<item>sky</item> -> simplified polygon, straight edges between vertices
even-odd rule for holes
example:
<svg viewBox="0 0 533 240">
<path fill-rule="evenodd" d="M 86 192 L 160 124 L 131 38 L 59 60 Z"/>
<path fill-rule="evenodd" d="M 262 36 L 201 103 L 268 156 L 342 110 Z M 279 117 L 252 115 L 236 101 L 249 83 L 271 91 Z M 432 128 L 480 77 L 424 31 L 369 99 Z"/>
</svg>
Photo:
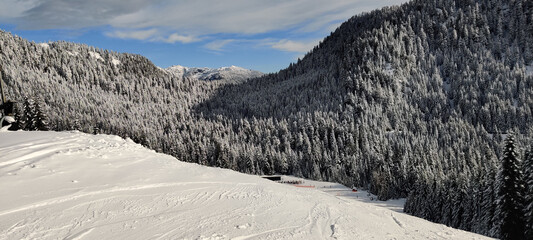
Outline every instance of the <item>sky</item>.
<svg viewBox="0 0 533 240">
<path fill-rule="evenodd" d="M 391 5 L 399 5 L 407 0 L 163 0 L 0 0 L 0 29 L 7 31 L 34 42 L 65 41 L 80 43 L 114 51 L 140 54 L 151 60 L 155 65 L 164 68 L 174 65 L 215 68 L 234 65 L 264 72 L 277 72 L 303 56 L 345 21 L 354 15 Z"/>
</svg>

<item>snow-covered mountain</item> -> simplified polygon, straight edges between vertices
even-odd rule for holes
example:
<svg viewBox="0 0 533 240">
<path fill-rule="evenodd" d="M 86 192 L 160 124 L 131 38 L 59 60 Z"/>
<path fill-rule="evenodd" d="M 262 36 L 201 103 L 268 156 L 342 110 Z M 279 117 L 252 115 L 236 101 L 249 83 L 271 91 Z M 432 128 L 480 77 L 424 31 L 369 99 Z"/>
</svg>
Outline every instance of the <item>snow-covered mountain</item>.
<svg viewBox="0 0 533 240">
<path fill-rule="evenodd" d="M 200 68 L 186 67 L 177 65 L 167 68 L 166 70 L 180 77 L 186 77 L 206 81 L 221 80 L 225 80 L 239 82 L 251 78 L 259 77 L 263 75 L 261 72 L 253 70 L 246 69 L 239 67 L 235 66 L 216 68 L 218 69 L 210 68 Z"/>
<path fill-rule="evenodd" d="M 488 239 L 483 236 L 454 229 L 364 202 L 366 194 L 351 195 L 351 191 L 337 184 L 322 183 L 315 188 L 299 188 L 228 170 L 181 162 L 170 156 L 157 153 L 133 142 L 116 136 L 104 135 L 92 135 L 76 132 L 0 132 L 0 211 L 0 239 Z"/>
</svg>

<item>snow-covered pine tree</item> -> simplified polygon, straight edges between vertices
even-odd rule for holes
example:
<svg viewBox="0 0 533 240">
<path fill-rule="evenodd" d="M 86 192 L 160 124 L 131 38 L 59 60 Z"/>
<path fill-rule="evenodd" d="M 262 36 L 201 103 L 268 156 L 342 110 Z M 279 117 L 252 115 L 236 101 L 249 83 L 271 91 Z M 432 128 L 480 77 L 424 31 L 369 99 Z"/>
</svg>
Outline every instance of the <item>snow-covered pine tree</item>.
<svg viewBox="0 0 533 240">
<path fill-rule="evenodd" d="M 499 238 L 503 240 L 507 240 L 524 239 L 525 226 L 523 209 L 524 205 L 523 195 L 524 193 L 524 186 L 521 178 L 522 174 L 518 157 L 516 150 L 514 138 L 513 134 L 511 134 L 505 139 L 504 154 L 501 163 L 500 170 L 496 181 L 498 194 L 497 205 L 495 217 L 496 228 L 496 232 Z"/>
<path fill-rule="evenodd" d="M 38 98 L 34 100 L 35 122 L 35 126 L 36 130 L 42 131 L 46 131 L 49 130 L 47 117 L 46 116 L 41 105 L 41 100 Z"/>
<path fill-rule="evenodd" d="M 526 239 L 531 240 L 533 239 L 533 143 L 527 152 L 526 150 L 525 158 L 523 164 L 524 180 L 526 186 L 525 205 Z"/>
<path fill-rule="evenodd" d="M 485 177 L 486 181 L 485 185 L 483 189 L 483 195 L 481 201 L 481 208 L 482 216 L 481 220 L 484 227 L 480 232 L 482 232 L 491 237 L 495 237 L 495 231 L 493 231 L 494 225 L 495 227 L 494 219 L 496 204 L 496 199 L 497 197 L 495 187 L 493 183 L 495 182 L 495 175 L 496 175 L 494 171 L 489 171 Z"/>
<path fill-rule="evenodd" d="M 25 98 L 23 104 L 23 117 L 21 123 L 22 121 L 24 125 L 21 128 L 28 131 L 36 130 L 35 116 L 35 112 L 33 99 L 26 97 Z"/>
</svg>

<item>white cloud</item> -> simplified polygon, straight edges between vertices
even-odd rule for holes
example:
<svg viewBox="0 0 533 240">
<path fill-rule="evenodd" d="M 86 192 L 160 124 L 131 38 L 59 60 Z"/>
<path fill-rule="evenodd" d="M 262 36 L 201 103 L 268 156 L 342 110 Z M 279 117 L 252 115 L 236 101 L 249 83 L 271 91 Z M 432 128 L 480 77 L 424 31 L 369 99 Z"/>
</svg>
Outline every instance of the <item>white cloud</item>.
<svg viewBox="0 0 533 240">
<path fill-rule="evenodd" d="M 148 40 L 148 41 L 159 42 L 174 43 L 178 42 L 185 43 L 189 43 L 199 41 L 202 39 L 192 36 L 181 35 L 177 33 L 173 33 L 167 36 L 156 29 L 149 29 L 147 30 L 118 30 L 106 33 L 107 36 L 116 38 L 125 39 Z"/>
<path fill-rule="evenodd" d="M 115 31 L 107 33 L 105 34 L 108 36 L 123 39 L 131 39 L 142 40 L 146 40 L 154 36 L 158 33 L 157 29 L 150 29 L 148 30 L 128 31 Z"/>
<path fill-rule="evenodd" d="M 190 43 L 199 41 L 202 40 L 198 38 L 191 35 L 182 35 L 175 33 L 172 34 L 165 38 L 157 38 L 153 40 L 162 40 L 163 42 L 172 43 L 178 42 L 185 43 Z"/>
<path fill-rule="evenodd" d="M 238 41 L 234 39 L 226 39 L 224 40 L 218 40 L 212 41 L 203 46 L 209 50 L 218 51 L 222 51 L 225 46 L 229 44 Z"/>
<path fill-rule="evenodd" d="M 309 51 L 320 42 L 320 39 L 306 40 L 298 40 L 280 39 L 267 38 L 263 39 L 230 39 L 214 40 L 204 45 L 206 49 L 212 50 L 217 52 L 222 51 L 229 45 L 235 45 L 251 47 L 257 47 L 262 48 L 267 47 L 275 49 L 282 51 L 300 53 L 300 55 Z"/>
<path fill-rule="evenodd" d="M 0 19 L 13 21 L 14 19 L 19 17 L 25 13 L 27 11 L 33 8 L 38 5 L 38 4 L 37 0 L 4 0 L 0 1 Z"/>
<path fill-rule="evenodd" d="M 127 1 L 113 0 L 12 0 L 6 0 L 8 3 L 7 9 L 24 9 L 20 12 L 7 14 L 0 12 L 0 19 L 4 19 L 17 25 L 17 27 L 24 29 L 78 29 L 83 28 L 109 25 L 114 26 L 112 22 L 115 17 L 130 14 L 136 12 L 153 4 L 153 2 L 144 0 L 131 0 Z"/>
<path fill-rule="evenodd" d="M 319 43 L 319 40 L 305 41 L 296 41 L 284 39 L 276 42 L 271 43 L 267 44 L 269 45 L 273 48 L 278 50 L 290 52 L 305 53 L 309 51 Z"/>
<path fill-rule="evenodd" d="M 408 0 L 335 0 L 331 1 L 317 0 L 234 0 L 230 1 L 210 0 L 183 0 L 179 1 L 163 0 L 131 0 L 127 1 L 119 0 L 1 0 L 0 5 L 0 19 L 15 23 L 19 28 L 32 29 L 75 29 L 99 26 L 110 26 L 117 29 L 129 29 L 139 31 L 145 29 L 159 29 L 158 33 L 163 35 L 170 32 L 180 32 L 166 37 L 159 36 L 162 41 L 175 42 L 192 42 L 198 39 L 194 36 L 204 36 L 218 33 L 251 34 L 265 33 L 290 29 L 305 32 L 313 32 L 329 26 L 334 22 L 343 21 L 358 13 L 383 6 L 403 3 Z"/>
</svg>

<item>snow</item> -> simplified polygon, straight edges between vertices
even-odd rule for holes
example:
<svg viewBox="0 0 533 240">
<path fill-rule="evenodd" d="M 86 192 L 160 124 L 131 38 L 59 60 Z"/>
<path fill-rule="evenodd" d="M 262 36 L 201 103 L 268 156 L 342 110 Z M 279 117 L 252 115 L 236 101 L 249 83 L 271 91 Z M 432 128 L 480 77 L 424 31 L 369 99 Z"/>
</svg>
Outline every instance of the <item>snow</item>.
<svg viewBox="0 0 533 240">
<path fill-rule="evenodd" d="M 79 52 L 75 51 L 68 51 L 67 49 L 66 53 L 71 56 L 78 56 L 79 54 Z"/>
<path fill-rule="evenodd" d="M 117 66 L 121 64 L 121 61 L 113 57 L 111 61 L 111 63 L 115 66 Z"/>
<path fill-rule="evenodd" d="M 361 202 L 366 203 L 370 203 L 377 206 L 383 207 L 396 212 L 403 213 L 403 208 L 405 204 L 406 199 L 393 199 L 385 201 L 378 201 L 376 196 L 372 194 L 367 191 L 361 189 L 357 189 L 357 192 L 352 192 L 352 188 L 349 188 L 341 184 L 337 183 L 326 182 L 316 181 L 294 177 L 295 176 L 282 176 L 282 181 L 302 181 L 301 186 L 310 186 L 318 190 L 328 193 L 341 199 Z"/>
<path fill-rule="evenodd" d="M 40 47 L 45 48 L 49 48 L 50 47 L 48 43 L 38 43 L 40 44 L 36 44 Z"/>
<path fill-rule="evenodd" d="M 533 61 L 531 64 L 526 66 L 526 70 L 525 72 L 526 76 L 533 76 Z"/>
<path fill-rule="evenodd" d="M 499 134 L 492 133 L 488 133 L 490 134 L 487 134 L 490 139 L 494 139 L 494 137 L 500 137 L 498 138 L 503 140 L 507 138 L 508 134 L 503 134 L 497 133 Z"/>
<path fill-rule="evenodd" d="M 315 188 L 300 188 L 228 170 L 181 162 L 167 155 L 160 154 L 117 136 L 101 135 L 90 135 L 78 132 L 0 132 L 0 213 L 0 239 L 488 239 L 482 236 L 454 229 L 384 208 L 369 199 L 365 191 L 354 194 L 342 185 L 305 180 L 305 184 L 314 184 Z M 399 203 L 386 202 L 382 204 L 389 207 Z"/>
<path fill-rule="evenodd" d="M 263 73 L 256 71 L 242 68 L 237 66 L 223 67 L 215 69 L 211 68 L 191 68 L 178 65 L 167 68 L 167 71 L 179 77 L 186 77 L 199 80 L 206 81 L 222 80 L 243 81 L 249 78 L 259 77 L 263 75 Z"/>
<path fill-rule="evenodd" d="M 89 55 L 93 58 L 97 60 L 101 60 L 102 61 L 104 60 L 99 53 L 91 51 L 89 51 Z"/>
<path fill-rule="evenodd" d="M 447 81 L 445 81 L 443 82 L 443 86 L 445 93 L 446 93 L 450 92 L 451 88 L 451 84 Z"/>
<path fill-rule="evenodd" d="M 14 123 L 15 121 L 15 119 L 11 116 L 7 116 L 3 117 L 3 120 L 9 123 Z"/>
<path fill-rule="evenodd" d="M 1 117 L 1 114 L 0 117 L 0 132 L 4 132 L 8 131 L 8 130 L 11 126 L 11 124 L 15 122 L 15 119 L 11 116 L 7 116 Z M 4 126 L 2 128 L 2 125 L 6 125 Z"/>
<path fill-rule="evenodd" d="M 394 75 L 395 69 L 393 68 L 391 63 L 386 63 L 384 69 L 385 74 L 390 75 L 388 76 L 392 76 Z"/>
</svg>

